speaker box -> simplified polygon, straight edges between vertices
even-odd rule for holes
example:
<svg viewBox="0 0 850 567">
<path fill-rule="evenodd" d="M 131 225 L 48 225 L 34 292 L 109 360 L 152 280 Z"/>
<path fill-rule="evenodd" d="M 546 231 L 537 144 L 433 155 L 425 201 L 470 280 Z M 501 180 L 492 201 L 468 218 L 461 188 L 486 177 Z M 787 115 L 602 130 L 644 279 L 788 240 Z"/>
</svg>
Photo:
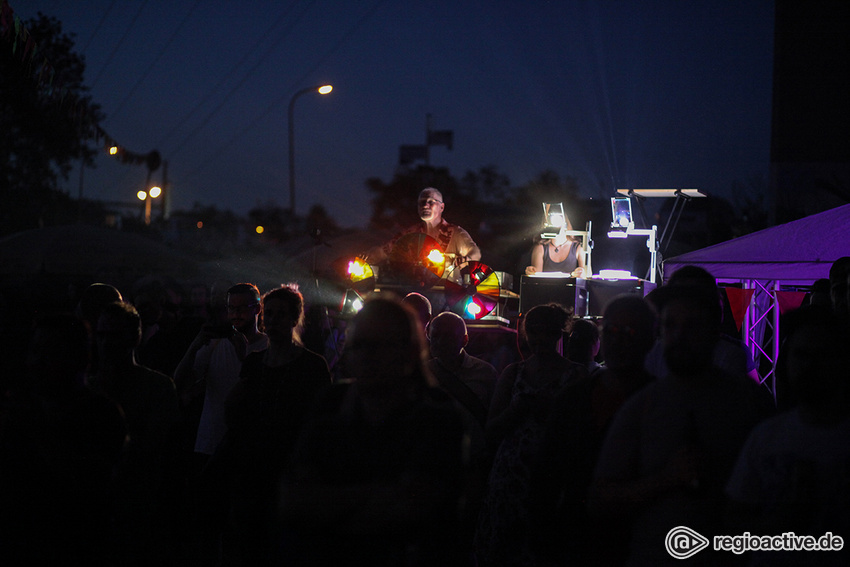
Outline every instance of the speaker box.
<svg viewBox="0 0 850 567">
<path fill-rule="evenodd" d="M 520 290 L 519 311 L 520 315 L 524 315 L 534 306 L 550 303 L 558 303 L 571 310 L 575 310 L 577 302 L 577 294 L 584 292 L 577 285 L 577 279 L 570 277 L 554 277 L 528 276 L 522 275 L 520 283 Z"/>
</svg>

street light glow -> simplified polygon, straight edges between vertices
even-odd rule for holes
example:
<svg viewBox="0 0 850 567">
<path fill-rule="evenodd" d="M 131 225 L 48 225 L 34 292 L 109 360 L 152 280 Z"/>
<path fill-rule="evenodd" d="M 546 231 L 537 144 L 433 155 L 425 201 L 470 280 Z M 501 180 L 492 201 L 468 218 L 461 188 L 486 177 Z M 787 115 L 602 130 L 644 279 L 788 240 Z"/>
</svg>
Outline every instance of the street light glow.
<svg viewBox="0 0 850 567">
<path fill-rule="evenodd" d="M 155 198 L 159 197 L 162 191 L 160 187 L 158 186 L 154 186 L 150 188 L 149 193 L 151 197 L 151 198 Z"/>
<path fill-rule="evenodd" d="M 117 146 L 113 146 L 109 148 L 109 154 L 112 155 L 116 155 L 118 152 L 118 148 Z"/>
<path fill-rule="evenodd" d="M 331 84 L 318 86 L 306 87 L 294 93 L 289 102 L 288 109 L 288 133 L 289 151 L 288 156 L 290 196 L 290 214 L 294 217 L 296 212 L 295 201 L 295 180 L 294 157 L 295 153 L 294 146 L 294 106 L 297 99 L 306 93 L 317 92 L 323 95 L 330 93 L 333 88 Z"/>
<path fill-rule="evenodd" d="M 142 201 L 145 201 L 147 197 L 147 192 L 142 190 L 141 190 L 137 192 L 137 198 Z"/>
</svg>

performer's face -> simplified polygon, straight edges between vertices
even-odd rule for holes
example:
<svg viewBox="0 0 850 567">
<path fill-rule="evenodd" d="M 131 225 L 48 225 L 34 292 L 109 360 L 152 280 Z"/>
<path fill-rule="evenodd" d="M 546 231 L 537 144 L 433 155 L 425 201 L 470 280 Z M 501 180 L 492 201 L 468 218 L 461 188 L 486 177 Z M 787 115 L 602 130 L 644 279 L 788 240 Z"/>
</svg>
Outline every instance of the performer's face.
<svg viewBox="0 0 850 567">
<path fill-rule="evenodd" d="M 424 191 L 419 195 L 418 204 L 418 211 L 420 218 L 424 221 L 432 221 L 440 218 L 444 207 L 443 198 L 441 194 L 435 191 Z"/>
</svg>

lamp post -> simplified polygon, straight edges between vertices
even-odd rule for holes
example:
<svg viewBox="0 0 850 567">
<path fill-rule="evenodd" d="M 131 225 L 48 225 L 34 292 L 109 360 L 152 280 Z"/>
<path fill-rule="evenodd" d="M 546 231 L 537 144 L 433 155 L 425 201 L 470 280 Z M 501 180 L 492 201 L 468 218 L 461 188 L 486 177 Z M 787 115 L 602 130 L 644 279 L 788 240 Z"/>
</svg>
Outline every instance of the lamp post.
<svg viewBox="0 0 850 567">
<path fill-rule="evenodd" d="M 294 106 L 297 98 L 304 94 L 314 91 L 324 95 L 331 92 L 333 88 L 330 84 L 326 85 L 314 86 L 297 91 L 290 100 L 288 108 L 288 118 L 289 158 L 288 162 L 289 170 L 290 200 L 290 210 L 293 217 L 295 216 L 295 181 L 294 158 Z"/>
<path fill-rule="evenodd" d="M 159 186 L 153 186 L 147 191 L 141 190 L 137 192 L 137 198 L 145 203 L 144 217 L 145 225 L 149 226 L 151 222 L 152 203 L 152 199 L 157 198 L 161 195 L 162 191 Z"/>
</svg>

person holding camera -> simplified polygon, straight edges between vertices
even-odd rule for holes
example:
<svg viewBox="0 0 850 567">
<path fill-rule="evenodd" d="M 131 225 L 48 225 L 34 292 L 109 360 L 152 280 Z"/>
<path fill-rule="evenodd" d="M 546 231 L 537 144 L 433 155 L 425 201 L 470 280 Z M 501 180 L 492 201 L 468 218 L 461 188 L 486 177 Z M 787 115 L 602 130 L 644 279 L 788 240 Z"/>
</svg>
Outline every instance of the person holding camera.
<svg viewBox="0 0 850 567">
<path fill-rule="evenodd" d="M 260 330 L 262 310 L 259 289 L 253 283 L 238 283 L 227 290 L 224 317 L 212 317 L 209 323 L 205 324 L 191 344 L 177 368 L 174 377 L 178 390 L 182 394 L 202 387 L 204 391 L 204 402 L 196 437 L 194 451 L 201 461 L 207 460 L 213 453 L 225 434 L 224 402 L 233 387 L 238 381 L 243 361 L 248 353 L 264 350 L 268 347 L 268 337 Z"/>
</svg>

